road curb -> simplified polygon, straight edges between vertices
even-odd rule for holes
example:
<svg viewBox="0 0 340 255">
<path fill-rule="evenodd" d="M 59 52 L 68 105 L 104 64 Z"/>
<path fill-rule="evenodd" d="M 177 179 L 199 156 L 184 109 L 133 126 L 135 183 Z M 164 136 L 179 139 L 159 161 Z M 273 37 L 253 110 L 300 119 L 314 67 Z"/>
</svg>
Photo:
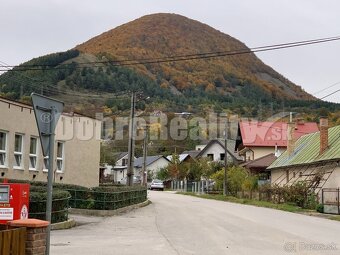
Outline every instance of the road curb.
<svg viewBox="0 0 340 255">
<path fill-rule="evenodd" d="M 101 210 L 85 209 L 81 209 L 73 208 L 69 209 L 69 213 L 72 214 L 84 215 L 88 216 L 107 217 L 114 216 L 119 214 L 126 213 L 132 210 L 144 207 L 152 203 L 151 202 L 150 200 L 146 200 L 146 201 L 141 203 L 121 208 L 114 210 Z"/>
<path fill-rule="evenodd" d="M 69 220 L 62 222 L 51 224 L 51 230 L 59 230 L 68 229 L 72 228 L 76 226 L 76 223 L 74 219 L 69 219 Z"/>
</svg>

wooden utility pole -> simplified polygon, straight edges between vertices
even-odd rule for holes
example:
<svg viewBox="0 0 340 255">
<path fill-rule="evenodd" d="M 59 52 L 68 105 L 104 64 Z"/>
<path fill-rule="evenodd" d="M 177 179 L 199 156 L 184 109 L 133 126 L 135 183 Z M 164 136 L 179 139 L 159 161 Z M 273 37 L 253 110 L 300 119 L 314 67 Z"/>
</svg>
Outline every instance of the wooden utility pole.
<svg viewBox="0 0 340 255">
<path fill-rule="evenodd" d="M 224 176 L 223 191 L 223 195 L 226 196 L 227 194 L 227 170 L 228 166 L 227 153 L 228 153 L 227 146 L 227 140 L 228 136 L 227 127 L 228 129 L 227 123 L 227 119 L 225 122 L 224 139 L 225 144 L 224 145 L 225 149 L 224 162 Z"/>
<path fill-rule="evenodd" d="M 145 186 L 147 186 L 147 170 L 146 166 L 147 152 L 148 136 L 148 126 L 145 126 L 144 131 L 145 133 L 143 147 L 143 183 L 141 183 Z"/>
<path fill-rule="evenodd" d="M 134 159 L 135 139 L 135 114 L 136 94 L 135 92 L 132 92 L 131 101 L 131 111 L 130 115 L 129 132 L 129 136 L 128 153 L 128 157 L 127 176 L 127 183 L 128 187 L 133 185 L 134 167 Z"/>
</svg>

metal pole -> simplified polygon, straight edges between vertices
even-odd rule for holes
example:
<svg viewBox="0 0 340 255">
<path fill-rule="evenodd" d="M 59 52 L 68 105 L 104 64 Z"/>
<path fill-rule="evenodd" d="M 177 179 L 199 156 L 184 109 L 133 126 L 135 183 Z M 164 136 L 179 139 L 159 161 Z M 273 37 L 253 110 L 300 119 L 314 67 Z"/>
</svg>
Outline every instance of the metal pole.
<svg viewBox="0 0 340 255">
<path fill-rule="evenodd" d="M 55 134 L 53 129 L 54 125 L 55 117 L 55 110 L 56 109 L 52 108 L 51 113 L 50 131 L 49 138 L 49 162 L 47 190 L 46 214 L 46 220 L 50 223 L 47 228 L 46 247 L 46 255 L 50 255 L 50 237 L 51 225 L 52 203 L 53 181 L 53 176 L 54 170 L 53 172 L 54 160 L 54 144 Z"/>
<path fill-rule="evenodd" d="M 146 179 L 147 172 L 146 165 L 147 151 L 148 129 L 149 128 L 145 127 L 145 134 L 143 148 L 143 185 L 146 186 L 147 184 L 147 177 Z"/>
<path fill-rule="evenodd" d="M 129 127 L 129 136 L 128 153 L 128 157 L 127 176 L 127 184 L 128 186 L 132 186 L 133 185 L 134 167 L 134 145 L 135 123 L 134 119 L 135 111 L 135 101 L 136 99 L 135 92 L 132 92 L 131 103 L 131 111 Z"/>
<path fill-rule="evenodd" d="M 338 193 L 338 214 L 340 214 L 340 200 L 339 202 L 340 194 L 340 189 L 339 188 L 337 189 Z"/>
<path fill-rule="evenodd" d="M 227 169 L 228 165 L 227 158 L 227 121 L 225 121 L 224 139 L 225 141 L 224 148 L 225 146 L 224 163 L 224 176 L 223 191 L 223 195 L 226 196 L 227 194 Z"/>
</svg>

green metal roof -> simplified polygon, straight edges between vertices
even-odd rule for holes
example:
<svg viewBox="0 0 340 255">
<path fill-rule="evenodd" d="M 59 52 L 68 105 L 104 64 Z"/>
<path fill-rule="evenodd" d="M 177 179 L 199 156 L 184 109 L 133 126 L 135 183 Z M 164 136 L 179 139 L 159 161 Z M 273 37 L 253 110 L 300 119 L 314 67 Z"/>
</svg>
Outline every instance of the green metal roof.
<svg viewBox="0 0 340 255">
<path fill-rule="evenodd" d="M 328 139 L 329 147 L 323 154 L 319 155 L 320 149 L 320 132 L 305 135 L 299 138 L 295 144 L 295 149 L 290 157 L 286 151 L 275 161 L 267 168 L 270 169 L 299 165 L 302 165 L 315 163 L 323 161 L 333 160 L 340 159 L 340 126 L 335 126 L 337 127 L 329 128 Z"/>
</svg>

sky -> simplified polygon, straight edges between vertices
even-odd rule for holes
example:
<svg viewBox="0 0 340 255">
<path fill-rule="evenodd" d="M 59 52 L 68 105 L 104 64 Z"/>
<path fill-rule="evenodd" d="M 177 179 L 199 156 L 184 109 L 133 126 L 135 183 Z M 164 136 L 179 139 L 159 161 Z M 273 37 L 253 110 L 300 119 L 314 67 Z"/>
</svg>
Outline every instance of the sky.
<svg viewBox="0 0 340 255">
<path fill-rule="evenodd" d="M 67 50 L 99 34 L 147 14 L 158 13 L 176 13 L 204 23 L 238 39 L 250 47 L 254 47 L 282 43 L 336 36 L 340 36 L 340 1 L 336 0 L 213 0 L 126 0 L 122 1 L 110 0 L 32 0 L 28 1 L 20 0 L 0 0 L 0 22 L 1 26 L 0 49 L 0 61 L 14 66 L 36 57 L 55 52 Z M 339 69 L 340 41 L 328 43 L 268 52 L 256 54 L 262 61 L 308 92 L 313 94 L 325 88 L 330 88 L 315 95 L 319 98 L 340 89 L 340 74 Z M 340 103 L 340 91 L 324 100 Z"/>
</svg>

